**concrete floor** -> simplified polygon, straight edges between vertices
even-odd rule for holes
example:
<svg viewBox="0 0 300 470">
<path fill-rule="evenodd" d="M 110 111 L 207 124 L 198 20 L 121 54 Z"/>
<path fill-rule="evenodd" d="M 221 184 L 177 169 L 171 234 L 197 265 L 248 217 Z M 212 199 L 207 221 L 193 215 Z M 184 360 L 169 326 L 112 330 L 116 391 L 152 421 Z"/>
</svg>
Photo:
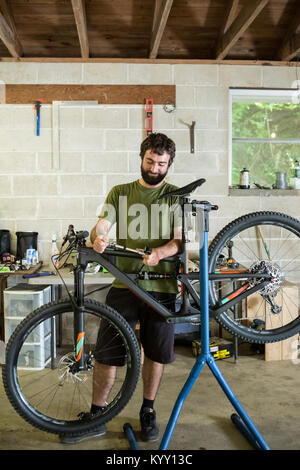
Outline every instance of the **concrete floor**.
<svg viewBox="0 0 300 470">
<path fill-rule="evenodd" d="M 232 390 L 272 450 L 300 450 L 300 402 L 299 398 L 300 380 L 300 365 L 296 365 L 289 361 L 279 362 L 264 362 L 264 355 L 248 355 L 248 350 L 243 353 L 241 348 L 239 358 L 236 364 L 233 357 L 216 362 Z M 141 379 L 130 402 L 120 415 L 107 424 L 107 432 L 105 436 L 80 443 L 75 446 L 61 444 L 56 435 L 46 433 L 34 428 L 19 417 L 9 403 L 3 389 L 2 380 L 0 386 L 0 450 L 128 450 L 129 446 L 123 431 L 123 423 L 130 422 L 136 435 L 141 450 L 157 450 L 176 399 L 195 361 L 189 346 L 176 345 L 176 362 L 165 367 L 165 372 L 155 405 L 160 427 L 160 439 L 153 443 L 144 443 L 139 440 L 139 427 L 138 414 L 140 407 L 142 392 Z M 169 450 L 248 450 L 252 448 L 231 422 L 230 416 L 234 410 L 206 365 L 185 402 L 169 446 Z"/>
</svg>

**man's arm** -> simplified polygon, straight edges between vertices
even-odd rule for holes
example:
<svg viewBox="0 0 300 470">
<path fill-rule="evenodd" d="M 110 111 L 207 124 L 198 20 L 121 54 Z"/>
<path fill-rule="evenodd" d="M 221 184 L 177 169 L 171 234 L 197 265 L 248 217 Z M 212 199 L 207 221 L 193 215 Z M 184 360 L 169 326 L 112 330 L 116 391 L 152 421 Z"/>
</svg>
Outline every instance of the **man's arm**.
<svg viewBox="0 0 300 470">
<path fill-rule="evenodd" d="M 107 235 L 110 229 L 112 224 L 108 220 L 100 218 L 95 226 L 92 230 L 90 235 L 90 239 L 93 244 L 93 249 L 101 254 L 109 244 L 109 239 Z"/>
<path fill-rule="evenodd" d="M 178 227 L 174 229 L 174 238 L 164 245 L 156 248 L 153 248 L 151 254 L 145 254 L 143 257 L 143 264 L 150 266 L 154 266 L 158 264 L 160 260 L 169 257 L 173 256 L 182 250 L 182 227 Z"/>
</svg>

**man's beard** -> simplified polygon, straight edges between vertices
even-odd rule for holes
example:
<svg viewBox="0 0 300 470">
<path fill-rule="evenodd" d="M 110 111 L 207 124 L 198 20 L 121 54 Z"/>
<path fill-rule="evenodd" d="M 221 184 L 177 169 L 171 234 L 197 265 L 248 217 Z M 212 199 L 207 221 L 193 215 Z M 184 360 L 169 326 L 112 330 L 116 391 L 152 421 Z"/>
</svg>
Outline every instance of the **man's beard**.
<svg viewBox="0 0 300 470">
<path fill-rule="evenodd" d="M 144 181 L 148 184 L 153 186 L 158 184 L 166 177 L 167 173 L 154 175 L 149 174 L 149 172 L 144 170 L 141 164 L 141 174 Z"/>
</svg>

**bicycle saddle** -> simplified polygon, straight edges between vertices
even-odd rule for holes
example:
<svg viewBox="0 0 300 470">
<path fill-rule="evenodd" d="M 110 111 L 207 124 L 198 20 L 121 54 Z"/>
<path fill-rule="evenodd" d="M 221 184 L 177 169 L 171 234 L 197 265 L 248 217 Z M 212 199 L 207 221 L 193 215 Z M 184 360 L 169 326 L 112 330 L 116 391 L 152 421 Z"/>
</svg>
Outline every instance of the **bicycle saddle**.
<svg viewBox="0 0 300 470">
<path fill-rule="evenodd" d="M 165 193 L 158 198 L 162 198 L 172 196 L 187 196 L 191 194 L 195 189 L 203 184 L 206 180 L 203 178 L 201 178 L 181 188 Z"/>
</svg>

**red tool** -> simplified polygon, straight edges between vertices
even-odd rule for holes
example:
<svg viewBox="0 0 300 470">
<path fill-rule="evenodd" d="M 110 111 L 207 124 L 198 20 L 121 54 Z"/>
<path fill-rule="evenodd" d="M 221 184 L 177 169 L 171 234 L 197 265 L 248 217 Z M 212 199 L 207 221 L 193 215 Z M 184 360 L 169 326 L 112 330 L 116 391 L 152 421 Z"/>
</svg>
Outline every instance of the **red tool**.
<svg viewBox="0 0 300 470">
<path fill-rule="evenodd" d="M 153 99 L 146 99 L 146 131 L 148 137 L 152 132 L 153 134 Z"/>
</svg>

